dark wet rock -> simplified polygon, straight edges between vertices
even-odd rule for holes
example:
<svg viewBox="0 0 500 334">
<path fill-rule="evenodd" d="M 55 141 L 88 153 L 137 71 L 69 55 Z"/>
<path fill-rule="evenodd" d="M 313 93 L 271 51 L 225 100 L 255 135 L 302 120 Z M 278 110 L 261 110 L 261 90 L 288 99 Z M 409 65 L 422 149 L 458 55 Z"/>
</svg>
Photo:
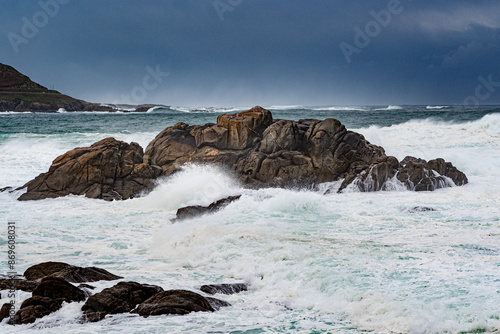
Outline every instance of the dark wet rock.
<svg viewBox="0 0 500 334">
<path fill-rule="evenodd" d="M 37 287 L 33 290 L 32 295 L 34 296 L 47 297 L 57 301 L 60 303 L 65 302 L 71 302 L 75 301 L 77 302 L 85 300 L 85 295 L 83 291 L 70 283 L 61 278 L 55 277 L 45 277 Z"/>
<path fill-rule="evenodd" d="M 0 290 L 10 290 L 14 286 L 16 290 L 21 290 L 27 292 L 31 292 L 37 287 L 39 283 L 38 282 L 21 279 L 0 279 Z"/>
<path fill-rule="evenodd" d="M 2 192 L 9 191 L 7 192 L 11 192 L 13 191 L 13 187 L 8 186 L 6 187 L 0 188 L 0 193 Z"/>
<path fill-rule="evenodd" d="M 450 163 L 439 158 L 426 162 L 425 160 L 412 157 L 407 157 L 400 163 L 392 156 L 382 158 L 378 161 L 359 173 L 356 171 L 348 175 L 339 190 L 339 193 L 351 183 L 361 191 L 391 190 L 392 183 L 390 182 L 394 177 L 409 190 L 416 191 L 431 191 L 456 185 L 457 186 L 465 185 L 468 181 L 466 176 Z"/>
<path fill-rule="evenodd" d="M 206 299 L 215 311 L 217 311 L 221 309 L 223 307 L 228 307 L 232 306 L 229 302 L 222 300 L 210 297 L 205 297 Z"/>
<path fill-rule="evenodd" d="M 430 207 L 419 206 L 416 206 L 414 207 L 409 209 L 408 212 L 411 213 L 425 212 L 438 211 L 434 208 Z"/>
<path fill-rule="evenodd" d="M 216 311 L 205 297 L 193 292 L 184 290 L 170 290 L 158 293 L 141 303 L 137 308 L 137 313 L 143 317 L 147 317 L 153 315 L 173 314 L 180 315 L 184 315 L 193 312 L 211 312 Z"/>
<path fill-rule="evenodd" d="M 222 199 L 210 204 L 209 206 L 191 206 L 180 208 L 177 211 L 175 220 L 181 220 L 203 215 L 208 213 L 212 213 L 222 209 L 224 207 L 241 197 L 241 194 L 236 196 L 232 196 Z"/>
<path fill-rule="evenodd" d="M 420 163 L 425 164 L 427 163 L 427 161 L 423 159 L 414 157 L 412 156 L 407 156 L 400 162 L 401 166 L 405 166 L 408 162 Z"/>
<path fill-rule="evenodd" d="M 4 303 L 1 308 L 0 311 L 0 322 L 7 318 L 11 317 L 10 316 L 11 309 L 12 309 L 14 305 L 9 303 Z"/>
<path fill-rule="evenodd" d="M 64 196 L 71 194 L 107 200 L 124 199 L 132 198 L 145 189 L 153 185 L 155 179 L 161 171 L 143 163 L 143 149 L 136 143 L 129 144 L 112 138 L 106 138 L 88 147 L 72 149 L 54 160 L 47 173 L 43 173 L 25 185 L 27 192 L 19 197 L 19 200 L 34 200 Z"/>
<path fill-rule="evenodd" d="M 31 267 L 26 270 L 24 274 L 25 277 L 31 280 L 37 280 L 46 276 L 50 276 L 62 278 L 67 281 L 73 283 L 94 282 L 102 280 L 106 280 L 108 281 L 120 279 L 121 277 L 113 274 L 103 269 L 95 267 L 83 267 L 73 266 L 66 263 L 58 262 L 45 262 Z"/>
<path fill-rule="evenodd" d="M 412 157 L 405 158 L 401 163 L 394 157 L 386 155 L 384 149 L 367 141 L 362 135 L 348 130 L 336 119 L 315 120 L 307 119 L 297 121 L 285 120 L 274 120 L 270 111 L 257 106 L 249 110 L 234 114 L 218 115 L 217 122 L 191 126 L 181 122 L 163 130 L 149 143 L 143 155 L 141 146 L 135 143 L 128 144 L 109 138 L 94 144 L 90 147 L 74 149 L 55 159 L 49 170 L 26 184 L 27 192 L 21 196 L 20 200 L 50 198 L 73 194 L 109 200 L 131 198 L 153 186 L 157 177 L 168 176 L 177 171 L 186 163 L 213 164 L 222 167 L 247 187 L 257 188 L 274 186 L 281 187 L 313 187 L 320 183 L 344 179 L 340 191 L 352 184 L 361 191 L 389 190 L 396 178 L 411 190 L 432 190 L 443 187 L 467 184 L 467 177 L 451 164 L 441 159 L 428 161 Z"/>
<path fill-rule="evenodd" d="M 232 283 L 228 284 L 218 284 L 204 285 L 200 287 L 200 290 L 204 292 L 212 295 L 218 293 L 227 294 L 225 295 L 235 294 L 243 291 L 247 291 L 248 289 L 247 285 L 243 283 Z"/>
<path fill-rule="evenodd" d="M 113 274 L 103 269 L 95 267 L 81 267 L 71 266 L 51 275 L 51 276 L 55 277 L 59 277 L 64 279 L 69 282 L 75 283 L 90 282 L 94 282 L 103 280 L 110 281 L 119 279 L 124 278 Z"/>
<path fill-rule="evenodd" d="M 52 298 L 40 296 L 34 296 L 24 301 L 14 317 L 13 324 L 27 324 L 35 322 L 36 320 L 56 311 L 61 308 L 61 304 Z"/>
<path fill-rule="evenodd" d="M 61 262 L 44 262 L 30 267 L 24 272 L 24 276 L 27 280 L 34 281 L 50 275 L 60 271 L 71 266 L 69 264 Z"/>
<path fill-rule="evenodd" d="M 82 308 L 87 321 L 94 322 L 101 320 L 108 314 L 115 314 L 129 312 L 133 310 L 138 305 L 159 292 L 163 291 L 162 287 L 151 285 L 141 284 L 134 282 L 121 282 L 112 287 L 105 289 L 99 293 L 90 296 Z"/>
</svg>

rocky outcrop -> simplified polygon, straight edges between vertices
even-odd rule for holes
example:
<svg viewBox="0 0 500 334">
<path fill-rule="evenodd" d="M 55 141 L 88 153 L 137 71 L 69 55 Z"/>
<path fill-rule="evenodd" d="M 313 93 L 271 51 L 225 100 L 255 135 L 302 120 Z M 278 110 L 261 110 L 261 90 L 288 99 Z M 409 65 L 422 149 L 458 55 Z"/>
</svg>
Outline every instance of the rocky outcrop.
<svg viewBox="0 0 500 334">
<path fill-rule="evenodd" d="M 32 296 L 48 297 L 56 301 L 61 304 L 63 302 L 71 302 L 76 301 L 76 302 L 85 300 L 85 295 L 83 291 L 70 283 L 61 278 L 55 277 L 47 277 L 42 279 L 41 283 L 32 291 Z"/>
<path fill-rule="evenodd" d="M 247 291 L 248 289 L 247 285 L 243 283 L 232 283 L 228 284 L 216 284 L 204 285 L 200 287 L 200 290 L 204 292 L 212 295 L 218 293 L 227 294 L 225 295 L 235 294 L 243 291 Z"/>
<path fill-rule="evenodd" d="M 184 315 L 193 312 L 213 312 L 215 310 L 206 298 L 194 292 L 183 290 L 170 290 L 158 293 L 140 304 L 137 308 L 137 313 L 144 317 L 167 314 Z"/>
<path fill-rule="evenodd" d="M 72 266 L 68 264 L 61 262 L 54 262 L 46 262 L 34 265 L 25 270 L 24 274 L 23 274 L 26 279 L 31 281 L 35 281 L 37 280 L 58 272 Z"/>
<path fill-rule="evenodd" d="M 41 318 L 60 309 L 63 302 L 77 302 L 85 300 L 86 297 L 83 291 L 71 284 L 60 278 L 50 277 L 45 277 L 41 282 L 32 292 L 32 296 L 24 301 L 19 309 L 16 313 L 13 320 L 13 324 L 26 324 L 33 323 L 36 319 Z"/>
<path fill-rule="evenodd" d="M 39 318 L 41 318 L 54 312 L 61 308 L 61 304 L 53 299 L 47 297 L 35 296 L 25 300 L 21 305 L 20 309 L 16 313 L 13 320 L 13 324 L 27 324 L 35 322 Z"/>
<path fill-rule="evenodd" d="M 163 291 L 162 287 L 151 285 L 141 284 L 134 282 L 121 282 L 112 287 L 105 289 L 101 292 L 89 297 L 85 304 L 81 307 L 87 321 L 94 322 L 101 320 L 108 314 L 115 314 L 129 312 L 133 310 L 138 305 L 159 292 Z"/>
<path fill-rule="evenodd" d="M 61 278 L 68 282 L 74 283 L 93 282 L 104 280 L 109 281 L 120 279 L 121 277 L 113 274 L 103 269 L 95 267 L 79 267 L 60 262 L 45 262 L 32 266 L 25 271 L 24 276 L 29 280 L 35 281 L 48 276 Z"/>
<path fill-rule="evenodd" d="M 143 150 L 138 144 L 133 142 L 130 144 L 110 138 L 106 138 L 88 147 L 74 149 L 60 156 L 54 160 L 48 172 L 41 174 L 25 185 L 27 192 L 21 196 L 18 200 L 33 200 L 58 197 L 71 194 L 107 200 L 132 198 L 140 192 L 154 184 L 154 180 L 160 173 L 160 169 L 143 163 Z"/>
<path fill-rule="evenodd" d="M 351 183 L 361 191 L 367 191 L 390 190 L 396 180 L 409 190 L 418 191 L 430 191 L 455 185 L 460 186 L 464 185 L 469 182 L 466 176 L 450 163 L 440 158 L 432 160 L 428 162 L 423 159 L 407 156 L 399 163 L 395 157 L 388 156 L 380 159 L 371 165 L 360 173 L 350 173 L 345 179 L 339 191 L 343 190 Z"/>
<path fill-rule="evenodd" d="M 411 190 L 429 190 L 467 183 L 467 177 L 450 163 L 440 159 L 430 161 L 409 157 L 399 163 L 395 157 L 387 156 L 383 148 L 370 143 L 360 134 L 347 130 L 337 119 L 313 120 L 309 119 L 296 121 L 273 119 L 269 111 L 260 107 L 255 107 L 249 110 L 235 114 L 223 114 L 218 116 L 217 123 L 190 126 L 184 123 L 179 123 L 164 130 L 148 145 L 143 155 L 141 147 L 135 143 L 128 144 L 109 138 L 96 143 L 90 147 L 74 149 L 55 159 L 49 170 L 26 184 L 27 192 L 21 196 L 20 200 L 49 198 L 73 194 L 108 200 L 130 198 L 151 187 L 158 176 L 168 176 L 181 168 L 187 162 L 216 164 L 229 171 L 246 186 L 255 188 L 272 186 L 291 187 L 312 187 L 320 183 L 344 179 L 339 191 L 351 186 L 361 191 L 389 190 L 396 180 Z"/>
<path fill-rule="evenodd" d="M 190 206 L 179 208 L 177 211 L 175 220 L 181 220 L 195 217 L 210 213 L 213 213 L 220 210 L 232 202 L 240 198 L 241 194 L 236 196 L 231 196 L 217 201 L 212 203 L 208 206 L 200 206 L 198 205 L 194 206 Z"/>
</svg>

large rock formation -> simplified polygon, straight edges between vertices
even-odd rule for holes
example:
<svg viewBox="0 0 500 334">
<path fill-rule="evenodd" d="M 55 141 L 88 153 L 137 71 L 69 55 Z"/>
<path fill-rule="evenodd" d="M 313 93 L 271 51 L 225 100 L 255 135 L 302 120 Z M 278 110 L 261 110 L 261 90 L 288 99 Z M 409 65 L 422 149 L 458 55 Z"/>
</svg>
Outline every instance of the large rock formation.
<svg viewBox="0 0 500 334">
<path fill-rule="evenodd" d="M 312 186 L 319 183 L 345 179 L 340 190 L 344 189 L 352 183 L 361 191 L 374 191 L 387 189 L 387 182 L 395 177 L 410 190 L 431 190 L 452 185 L 462 185 L 467 183 L 467 177 L 450 164 L 438 159 L 427 162 L 413 158 L 400 162 L 394 157 L 387 156 L 383 148 L 370 143 L 360 134 L 347 130 L 337 119 L 291 121 L 287 120 L 273 120 L 270 112 L 260 107 L 255 107 L 249 110 L 234 115 L 224 114 L 219 116 L 216 124 L 208 124 L 201 126 L 190 126 L 183 123 L 179 123 L 162 131 L 147 147 L 144 157 L 146 163 L 161 167 L 163 175 L 168 175 L 180 168 L 185 162 L 208 163 L 220 165 L 233 172 L 244 184 L 254 187 L 277 186 Z"/>
<path fill-rule="evenodd" d="M 143 150 L 138 144 L 133 142 L 130 144 L 110 138 L 106 138 L 88 147 L 74 149 L 60 156 L 54 160 L 48 172 L 41 174 L 25 185 L 27 192 L 21 196 L 18 200 L 33 200 L 58 197 L 70 194 L 81 195 L 91 198 L 97 198 L 107 200 L 131 198 L 143 190 L 152 186 L 156 177 L 161 173 L 160 169 L 143 163 Z"/>
<path fill-rule="evenodd" d="M 221 114 L 217 119 L 217 124 L 210 124 L 190 126 L 184 123 L 178 123 L 162 131 L 147 147 L 144 156 L 139 145 L 135 143 L 128 144 L 109 138 L 96 143 L 90 147 L 74 149 L 56 159 L 48 171 L 26 184 L 28 190 L 19 200 L 38 199 L 76 194 L 109 200 L 130 198 L 153 185 L 156 176 L 167 176 L 180 169 L 185 162 L 208 163 L 222 166 L 248 187 L 289 186 L 311 187 L 320 183 L 344 179 L 340 191 L 350 186 L 366 192 L 388 189 L 396 180 L 411 190 L 432 190 L 453 185 L 467 184 L 467 177 L 451 164 L 441 159 L 426 161 L 410 157 L 400 162 L 394 157 L 387 156 L 383 148 L 370 143 L 360 134 L 347 130 L 337 119 L 314 120 L 310 119 L 295 121 L 273 119 L 269 111 L 260 107 L 255 107 L 249 110 L 235 114 Z"/>
</svg>

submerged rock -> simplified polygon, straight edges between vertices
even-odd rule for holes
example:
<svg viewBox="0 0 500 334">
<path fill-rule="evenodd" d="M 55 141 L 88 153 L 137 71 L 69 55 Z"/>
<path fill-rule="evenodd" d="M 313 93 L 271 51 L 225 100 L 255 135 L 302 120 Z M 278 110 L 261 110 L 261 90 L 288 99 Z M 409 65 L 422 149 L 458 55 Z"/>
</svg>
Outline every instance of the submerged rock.
<svg viewBox="0 0 500 334">
<path fill-rule="evenodd" d="M 158 293 L 140 304 L 137 308 L 137 313 L 142 316 L 145 317 L 156 315 L 170 314 L 183 315 L 193 312 L 211 312 L 216 311 L 205 297 L 193 292 L 184 290 L 170 290 Z"/>
<path fill-rule="evenodd" d="M 218 293 L 227 294 L 225 295 L 235 294 L 243 291 L 247 291 L 248 289 L 247 285 L 243 283 L 232 283 L 228 284 L 218 284 L 204 285 L 200 287 L 200 290 L 204 292 L 212 295 Z"/>
<path fill-rule="evenodd" d="M 212 213 L 220 210 L 224 207 L 241 197 L 241 194 L 236 196 L 231 196 L 217 201 L 212 203 L 208 206 L 191 206 L 180 208 L 177 211 L 175 220 L 181 220 L 191 218 L 209 213 Z"/>
<path fill-rule="evenodd" d="M 438 211 L 434 208 L 431 207 L 417 206 L 412 208 L 411 208 L 407 211 L 410 213 L 427 212 Z"/>
<path fill-rule="evenodd" d="M 286 120 L 274 120 L 270 111 L 258 106 L 244 112 L 218 115 L 216 124 L 211 123 L 191 126 L 181 122 L 165 129 L 150 142 L 143 155 L 141 146 L 135 143 L 128 144 L 109 137 L 88 147 L 75 149 L 55 159 L 49 170 L 26 184 L 27 191 L 19 200 L 51 198 L 72 194 L 108 200 L 130 198 L 153 186 L 157 177 L 170 175 L 187 163 L 215 164 L 229 171 L 246 186 L 255 188 L 272 186 L 291 187 L 311 187 L 321 183 L 344 179 L 340 191 L 351 185 L 362 191 L 390 190 L 396 180 L 408 189 L 418 191 L 467 184 L 467 177 L 450 163 L 440 159 L 428 161 L 408 156 L 400 163 L 395 157 L 387 156 L 383 148 L 370 143 L 360 134 L 348 130 L 336 119 L 315 120 L 309 119 L 296 121 Z"/>
<path fill-rule="evenodd" d="M 71 194 L 107 200 L 126 199 L 133 197 L 145 189 L 152 186 L 156 177 L 161 173 L 159 169 L 143 163 L 143 149 L 136 143 L 129 144 L 112 138 L 106 138 L 88 147 L 74 149 L 56 158 L 53 162 L 47 173 L 43 173 L 25 185 L 27 192 L 20 196 L 18 200 L 34 200 L 64 196 Z"/>
<path fill-rule="evenodd" d="M 114 286 L 106 289 L 89 297 L 85 304 L 82 306 L 82 310 L 86 319 L 91 322 L 95 322 L 101 320 L 108 314 L 115 314 L 129 312 L 133 310 L 138 305 L 159 292 L 163 291 L 162 287 L 151 285 L 141 284 L 134 282 L 120 282 Z"/>
</svg>

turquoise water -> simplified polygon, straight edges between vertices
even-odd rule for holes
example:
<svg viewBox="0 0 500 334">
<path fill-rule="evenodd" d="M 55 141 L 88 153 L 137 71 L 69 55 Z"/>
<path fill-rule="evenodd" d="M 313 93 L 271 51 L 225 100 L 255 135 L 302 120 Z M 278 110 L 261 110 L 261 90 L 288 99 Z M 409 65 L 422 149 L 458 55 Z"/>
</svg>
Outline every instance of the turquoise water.
<svg viewBox="0 0 500 334">
<path fill-rule="evenodd" d="M 79 324 L 81 303 L 73 303 L 31 325 L 16 327 L 0 324 L 0 332 L 53 333 L 290 333 L 428 333 L 499 332 L 500 325 L 500 107 L 430 107 L 426 106 L 332 107 L 277 106 L 270 108 L 275 118 L 299 119 L 336 117 L 350 129 L 360 132 L 371 142 L 383 146 L 387 153 L 402 159 L 406 154 L 427 158 L 444 157 L 468 175 L 470 183 L 466 186 L 419 193 L 404 191 L 323 195 L 322 191 L 303 191 L 279 189 L 246 190 L 215 167 L 189 165 L 177 174 L 161 181 L 156 189 L 145 197 L 111 203 L 75 196 L 31 202 L 16 202 L 19 193 L 0 192 L 0 212 L 5 228 L 0 237 L 0 247 L 5 247 L 7 221 L 15 221 L 18 233 L 18 272 L 43 261 L 61 261 L 82 266 L 100 266 L 129 280 L 160 285 L 165 289 L 180 288 L 194 290 L 204 283 L 248 282 L 250 291 L 230 296 L 217 296 L 230 302 L 233 306 L 214 313 L 196 313 L 185 316 L 161 316 L 144 319 L 133 315 L 117 315 L 93 324 Z M 106 113 L 0 114 L 0 187 L 21 185 L 48 168 L 55 157 L 77 146 L 86 146 L 109 135 L 127 141 L 136 141 L 144 147 L 163 129 L 180 121 L 192 124 L 215 122 L 217 115 L 228 110 L 212 110 L 201 112 L 178 108 L 141 114 L 135 113 L 112 114 Z M 216 214 L 176 223 L 170 222 L 178 208 L 185 205 L 204 204 L 235 193 L 243 197 Z M 410 213 L 414 206 L 432 206 L 437 211 Z M 0 260 L 0 273 L 7 273 L 6 259 Z M 17 306 L 30 295 L 18 293 Z M 96 283 L 97 291 L 114 283 Z M 332 183 L 322 185 L 322 190 L 339 186 Z M 4 290 L 1 302 L 8 302 Z"/>
</svg>

